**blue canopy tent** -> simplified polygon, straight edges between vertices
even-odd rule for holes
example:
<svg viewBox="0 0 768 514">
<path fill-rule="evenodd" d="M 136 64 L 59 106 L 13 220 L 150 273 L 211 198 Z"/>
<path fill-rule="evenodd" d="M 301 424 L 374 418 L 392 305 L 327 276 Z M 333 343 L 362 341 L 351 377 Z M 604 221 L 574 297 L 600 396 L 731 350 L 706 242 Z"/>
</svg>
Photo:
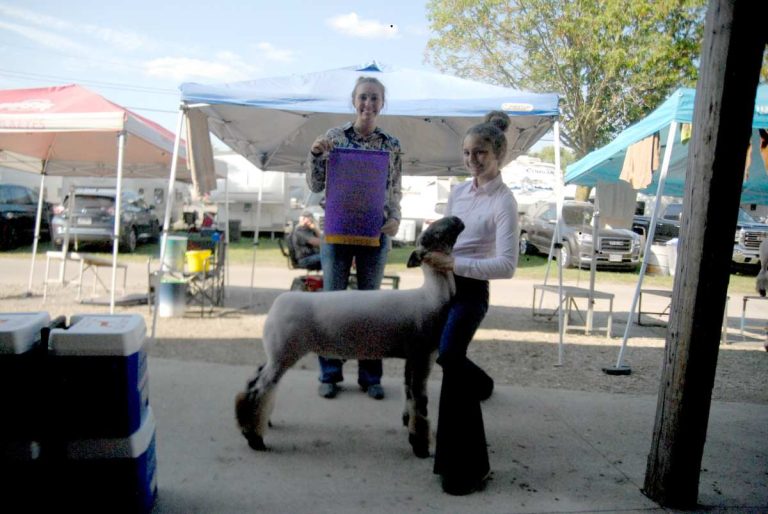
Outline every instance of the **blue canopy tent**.
<svg viewBox="0 0 768 514">
<path fill-rule="evenodd" d="M 367 66 L 337 69 L 306 74 L 213 85 L 186 83 L 180 86 L 184 106 L 203 115 L 187 120 L 194 126 L 204 125 L 224 143 L 262 169 L 291 172 L 304 172 L 307 154 L 313 140 L 328 129 L 352 120 L 354 116 L 350 93 L 358 76 L 375 76 L 387 87 L 385 105 L 377 124 L 398 137 L 403 145 L 403 173 L 411 175 L 466 175 L 460 155 L 460 144 L 466 129 L 491 110 L 505 110 L 513 120 L 508 133 L 510 160 L 522 154 L 550 129 L 559 116 L 558 95 L 529 93 L 422 70 L 389 69 L 374 63 Z M 209 144 L 207 129 L 194 136 L 189 146 L 199 149 Z"/>
<path fill-rule="evenodd" d="M 422 70 L 388 68 L 375 63 L 291 76 L 266 78 L 234 83 L 210 85 L 187 83 L 180 86 L 182 100 L 180 121 L 186 119 L 191 170 L 199 192 L 205 193 L 216 186 L 209 172 L 213 165 L 210 133 L 263 170 L 303 173 L 311 142 L 332 127 L 354 120 L 351 93 L 358 76 L 377 77 L 386 87 L 385 105 L 377 121 L 378 127 L 399 137 L 403 147 L 403 173 L 409 175 L 440 176 L 465 175 L 460 148 L 465 131 L 490 110 L 504 110 L 512 119 L 507 135 L 509 143 L 507 158 L 511 160 L 524 153 L 555 125 L 559 116 L 558 95 L 529 93 Z M 257 226 L 261 205 L 260 200 L 257 209 Z"/>
<path fill-rule="evenodd" d="M 695 93 L 695 89 L 678 89 L 660 106 L 643 119 L 623 131 L 610 143 L 592 152 L 568 166 L 565 177 L 565 183 L 588 186 L 596 186 L 598 182 L 616 182 L 619 178 L 627 151 L 630 146 L 659 132 L 662 152 L 672 123 L 692 123 Z M 753 144 L 760 139 L 755 135 L 758 129 L 768 129 L 768 85 L 758 86 L 753 122 L 752 157 L 748 177 L 742 189 L 742 203 L 768 204 L 768 175 L 760 158 L 755 158 L 760 145 Z M 685 172 L 688 154 L 688 145 L 676 138 L 671 154 L 666 180 L 663 187 L 663 195 L 683 197 L 684 192 Z M 654 173 L 652 183 L 640 192 L 652 195 L 656 194 L 661 173 Z"/>
<path fill-rule="evenodd" d="M 676 136 L 679 124 L 691 124 L 693 120 L 695 89 L 678 89 L 660 106 L 643 119 L 621 132 L 612 142 L 590 153 L 578 161 L 568 166 L 564 183 L 588 186 L 597 186 L 599 182 L 617 182 L 620 177 L 628 149 L 633 145 L 655 134 L 659 134 L 660 150 L 664 157 L 658 170 L 653 170 L 651 183 L 640 192 L 656 196 L 642 265 L 636 291 L 632 303 L 621 348 L 615 369 L 619 370 L 624 367 L 622 361 L 638 297 L 640 293 L 654 234 L 661 195 L 683 197 L 685 189 L 685 178 L 688 155 L 688 144 Z M 760 154 L 760 129 L 768 129 L 768 85 L 761 85 L 757 90 L 752 127 L 751 146 L 741 197 L 741 203 L 768 204 L 768 164 Z"/>
</svg>

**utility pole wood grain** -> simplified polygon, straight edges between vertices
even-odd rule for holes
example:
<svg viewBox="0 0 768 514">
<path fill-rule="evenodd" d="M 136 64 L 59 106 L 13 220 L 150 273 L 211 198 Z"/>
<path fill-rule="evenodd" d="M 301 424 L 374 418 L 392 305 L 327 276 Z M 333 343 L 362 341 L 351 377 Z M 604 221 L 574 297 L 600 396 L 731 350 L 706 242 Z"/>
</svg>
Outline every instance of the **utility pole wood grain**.
<svg viewBox="0 0 768 514">
<path fill-rule="evenodd" d="M 696 91 L 693 121 L 693 132 L 686 170 L 686 185 L 681 232 L 680 256 L 678 260 L 652 444 L 647 464 L 643 493 L 663 506 L 682 508 L 696 507 L 700 473 L 719 348 L 721 327 L 730 272 L 731 255 L 759 74 L 768 31 L 764 25 L 768 2 L 753 2 L 746 0 L 711 0 L 708 7 L 701 56 L 701 69 Z"/>
</svg>

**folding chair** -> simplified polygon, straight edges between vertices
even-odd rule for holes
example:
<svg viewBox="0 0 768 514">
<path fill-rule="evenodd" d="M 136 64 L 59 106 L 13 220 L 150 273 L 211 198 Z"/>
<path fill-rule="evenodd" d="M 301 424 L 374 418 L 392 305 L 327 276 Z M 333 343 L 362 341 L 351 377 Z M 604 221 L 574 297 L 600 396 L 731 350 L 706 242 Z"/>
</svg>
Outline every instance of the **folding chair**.
<svg viewBox="0 0 768 514">
<path fill-rule="evenodd" d="M 321 269 L 319 262 L 316 266 L 307 267 L 303 267 L 299 265 L 292 239 L 290 232 L 287 232 L 283 238 L 278 239 L 278 245 L 283 255 L 287 260 L 288 269 L 302 269 L 306 270 L 306 274 L 301 277 L 297 277 L 293 279 L 290 289 L 293 291 L 313 291 L 322 290 L 323 286 L 323 279 L 322 274 L 318 273 Z"/>
<path fill-rule="evenodd" d="M 220 238 L 213 246 L 211 255 L 204 259 L 201 271 L 192 272 L 184 274 L 187 284 L 187 304 L 199 305 L 201 309 L 201 318 L 207 312 L 212 314 L 214 307 L 223 305 L 226 253 L 226 242 Z"/>
</svg>

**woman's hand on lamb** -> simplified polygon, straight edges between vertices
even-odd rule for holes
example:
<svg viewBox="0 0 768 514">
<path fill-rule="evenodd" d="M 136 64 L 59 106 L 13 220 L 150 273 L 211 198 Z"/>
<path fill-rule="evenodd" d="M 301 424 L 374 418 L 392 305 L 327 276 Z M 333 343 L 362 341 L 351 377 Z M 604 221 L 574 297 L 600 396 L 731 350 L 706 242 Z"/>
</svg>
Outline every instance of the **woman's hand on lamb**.
<svg viewBox="0 0 768 514">
<path fill-rule="evenodd" d="M 446 272 L 449 271 L 453 271 L 454 267 L 454 257 L 440 252 L 432 251 L 423 256 L 423 261 L 437 270 Z"/>
</svg>

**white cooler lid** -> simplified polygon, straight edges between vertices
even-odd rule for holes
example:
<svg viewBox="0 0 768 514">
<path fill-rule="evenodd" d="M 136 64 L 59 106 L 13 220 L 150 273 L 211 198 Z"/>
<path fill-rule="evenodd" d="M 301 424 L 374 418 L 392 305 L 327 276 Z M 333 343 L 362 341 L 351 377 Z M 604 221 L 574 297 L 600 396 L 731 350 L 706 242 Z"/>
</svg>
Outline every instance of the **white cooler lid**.
<svg viewBox="0 0 768 514">
<path fill-rule="evenodd" d="M 42 328 L 50 324 L 50 315 L 46 312 L 23 312 L 19 313 L 0 313 L 0 354 L 18 354 L 25 353 L 31 349 L 40 338 L 40 332 Z"/>
<path fill-rule="evenodd" d="M 146 326 L 143 316 L 136 314 L 126 314 L 124 315 L 76 315 L 72 316 L 69 329 L 53 329 L 50 334 L 49 345 L 56 355 L 126 356 L 131 355 L 142 349 L 146 336 Z"/>
</svg>

